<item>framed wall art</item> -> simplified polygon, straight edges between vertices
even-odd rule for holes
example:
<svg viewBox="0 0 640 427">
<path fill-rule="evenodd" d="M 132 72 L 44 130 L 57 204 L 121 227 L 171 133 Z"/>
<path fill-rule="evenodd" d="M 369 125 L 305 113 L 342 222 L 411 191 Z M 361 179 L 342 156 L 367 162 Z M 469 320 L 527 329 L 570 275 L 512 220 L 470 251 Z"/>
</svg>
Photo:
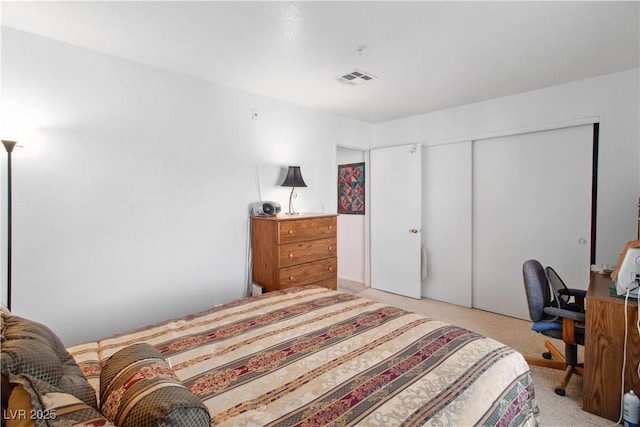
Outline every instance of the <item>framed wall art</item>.
<svg viewBox="0 0 640 427">
<path fill-rule="evenodd" d="M 347 164 L 338 166 L 338 214 L 348 214 L 365 215 L 365 162 L 359 163 Z"/>
</svg>

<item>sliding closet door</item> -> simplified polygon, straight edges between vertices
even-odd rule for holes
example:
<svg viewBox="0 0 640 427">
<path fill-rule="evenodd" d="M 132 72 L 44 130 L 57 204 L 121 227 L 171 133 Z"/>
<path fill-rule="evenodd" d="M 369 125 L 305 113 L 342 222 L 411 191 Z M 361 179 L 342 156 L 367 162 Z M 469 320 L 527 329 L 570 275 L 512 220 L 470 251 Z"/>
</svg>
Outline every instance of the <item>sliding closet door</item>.
<svg viewBox="0 0 640 427">
<path fill-rule="evenodd" d="M 423 147 L 422 198 L 423 202 L 422 235 L 426 258 L 426 275 L 422 282 L 422 293 L 424 297 L 464 306 L 471 307 L 472 303 L 472 173 L 472 141 L 460 143 Z"/>
<path fill-rule="evenodd" d="M 593 127 L 588 125 L 478 141 L 473 142 L 473 307 L 525 319 L 529 318 L 521 271 L 522 263 L 531 258 L 540 260 L 543 265 L 552 265 L 570 287 L 586 289 L 589 277 L 590 253 L 590 223 L 592 180 L 592 155 Z"/>
</svg>

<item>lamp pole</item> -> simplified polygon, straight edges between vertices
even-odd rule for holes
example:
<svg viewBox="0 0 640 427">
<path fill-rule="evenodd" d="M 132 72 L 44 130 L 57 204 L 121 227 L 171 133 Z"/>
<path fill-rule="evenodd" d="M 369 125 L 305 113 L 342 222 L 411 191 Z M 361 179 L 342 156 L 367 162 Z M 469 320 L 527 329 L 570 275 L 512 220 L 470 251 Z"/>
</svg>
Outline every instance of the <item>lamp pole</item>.
<svg viewBox="0 0 640 427">
<path fill-rule="evenodd" d="M 12 181 L 11 160 L 11 156 L 13 149 L 17 141 L 1 140 L 8 154 L 7 161 L 7 191 L 8 195 L 7 198 L 8 202 L 7 209 L 7 307 L 11 312 L 11 285 L 12 253 L 11 255 L 12 247 Z"/>
</svg>

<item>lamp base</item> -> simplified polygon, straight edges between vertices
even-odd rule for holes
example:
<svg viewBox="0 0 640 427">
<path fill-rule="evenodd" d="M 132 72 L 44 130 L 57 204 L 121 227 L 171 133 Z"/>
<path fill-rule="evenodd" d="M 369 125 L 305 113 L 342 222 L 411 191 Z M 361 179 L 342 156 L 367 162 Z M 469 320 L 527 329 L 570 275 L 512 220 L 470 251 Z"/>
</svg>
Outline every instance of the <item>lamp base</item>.
<svg viewBox="0 0 640 427">
<path fill-rule="evenodd" d="M 289 199 L 289 212 L 285 214 L 288 215 L 298 215 L 298 214 L 293 208 L 293 204 L 292 202 L 293 198 L 297 198 L 297 193 L 295 193 L 295 187 L 292 187 L 292 188 Z"/>
</svg>

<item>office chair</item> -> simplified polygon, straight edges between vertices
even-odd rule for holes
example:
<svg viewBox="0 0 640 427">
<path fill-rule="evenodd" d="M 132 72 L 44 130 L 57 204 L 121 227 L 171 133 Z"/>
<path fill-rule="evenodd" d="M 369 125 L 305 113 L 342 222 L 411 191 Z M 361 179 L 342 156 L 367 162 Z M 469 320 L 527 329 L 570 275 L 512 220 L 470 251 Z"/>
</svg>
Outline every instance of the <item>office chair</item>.
<svg viewBox="0 0 640 427">
<path fill-rule="evenodd" d="M 530 317 L 533 322 L 532 330 L 545 336 L 562 340 L 565 345 L 564 355 L 549 341 L 545 340 L 545 346 L 548 351 L 542 354 L 543 358 L 536 358 L 525 356 L 526 361 L 531 365 L 564 370 L 564 374 L 559 387 L 555 387 L 555 393 L 561 396 L 565 396 L 565 389 L 573 373 L 583 376 L 583 364 L 578 362 L 577 345 L 584 345 L 584 327 L 585 315 L 583 311 L 577 311 L 579 307 L 578 303 L 584 299 L 585 291 L 567 288 L 557 274 L 550 267 L 548 272 L 555 276 L 552 280 L 560 279 L 556 284 L 560 287 L 556 295 L 556 291 L 552 289 L 550 282 L 540 262 L 536 260 L 526 260 L 523 265 L 523 276 Z M 574 302 L 570 302 L 570 297 L 574 297 Z"/>
</svg>

